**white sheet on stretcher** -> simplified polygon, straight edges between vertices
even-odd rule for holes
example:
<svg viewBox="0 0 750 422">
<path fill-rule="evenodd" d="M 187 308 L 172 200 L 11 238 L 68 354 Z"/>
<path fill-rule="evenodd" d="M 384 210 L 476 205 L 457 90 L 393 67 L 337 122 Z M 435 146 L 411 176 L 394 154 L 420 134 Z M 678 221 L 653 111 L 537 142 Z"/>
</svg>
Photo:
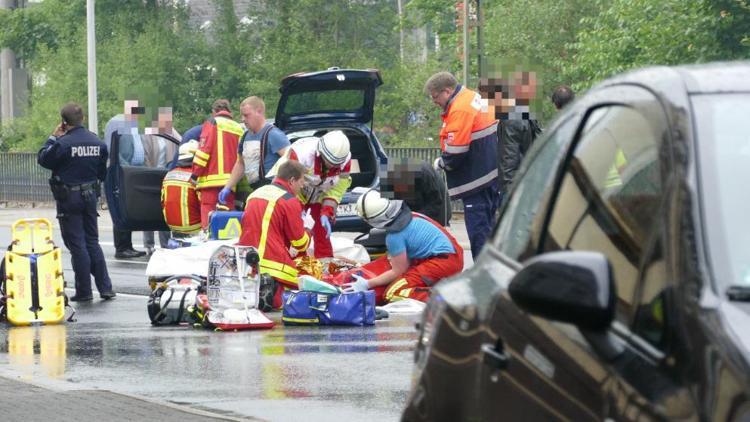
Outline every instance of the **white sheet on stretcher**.
<svg viewBox="0 0 750 422">
<path fill-rule="evenodd" d="M 174 249 L 157 249 L 150 258 L 146 271 L 146 277 L 166 277 L 181 274 L 192 274 L 207 277 L 208 269 L 208 262 L 211 255 L 219 246 L 236 244 L 238 239 L 218 240 L 208 241 L 199 245 Z M 352 239 L 343 237 L 331 236 L 331 241 L 335 257 L 343 257 L 363 264 L 371 262 L 364 246 L 354 243 Z"/>
</svg>

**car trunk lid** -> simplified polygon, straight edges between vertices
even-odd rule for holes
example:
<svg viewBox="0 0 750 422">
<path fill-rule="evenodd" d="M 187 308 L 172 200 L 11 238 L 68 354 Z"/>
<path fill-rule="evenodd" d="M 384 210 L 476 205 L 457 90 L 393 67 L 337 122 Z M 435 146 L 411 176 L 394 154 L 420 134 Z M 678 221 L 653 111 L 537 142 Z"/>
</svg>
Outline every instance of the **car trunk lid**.
<svg viewBox="0 0 750 422">
<path fill-rule="evenodd" d="M 363 70 L 331 68 L 325 71 L 293 74 L 282 79 L 280 90 L 281 95 L 275 118 L 275 125 L 285 131 L 308 124 L 313 121 L 334 123 L 351 122 L 366 124 L 372 122 L 376 87 L 383 85 L 379 71 L 372 69 Z"/>
</svg>

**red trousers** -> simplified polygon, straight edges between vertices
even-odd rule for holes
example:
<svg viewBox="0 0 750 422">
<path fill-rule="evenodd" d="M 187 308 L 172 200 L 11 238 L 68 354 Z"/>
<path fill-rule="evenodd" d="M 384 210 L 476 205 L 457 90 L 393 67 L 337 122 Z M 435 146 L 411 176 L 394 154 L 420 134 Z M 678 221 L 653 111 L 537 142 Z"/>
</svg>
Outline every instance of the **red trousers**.
<svg viewBox="0 0 750 422">
<path fill-rule="evenodd" d="M 333 257 L 333 251 L 330 239 L 325 236 L 327 236 L 327 232 L 320 222 L 321 210 L 322 207 L 320 203 L 314 203 L 305 205 L 305 210 L 309 210 L 312 217 L 315 222 L 315 224 L 312 230 L 312 235 L 314 243 L 314 255 L 316 259 Z M 331 219 L 330 222 L 333 227 L 334 221 L 335 220 Z"/>
<path fill-rule="evenodd" d="M 201 215 L 201 228 L 205 230 L 208 226 L 209 222 L 209 213 L 216 210 L 216 206 L 218 202 L 218 195 L 222 188 L 220 187 L 212 187 L 208 188 L 203 188 L 197 191 L 200 203 Z M 234 203 L 235 193 L 231 191 L 227 198 L 226 203 L 230 210 L 234 210 Z"/>
<path fill-rule="evenodd" d="M 425 302 L 429 299 L 431 288 L 442 279 L 457 274 L 463 270 L 463 252 L 459 249 L 459 253 L 445 254 L 423 259 L 414 259 L 406 272 L 388 285 L 374 288 L 376 295 L 376 305 L 382 305 L 405 298 L 409 298 Z M 382 257 L 362 267 L 377 274 L 381 274 L 391 268 L 387 257 Z"/>
</svg>

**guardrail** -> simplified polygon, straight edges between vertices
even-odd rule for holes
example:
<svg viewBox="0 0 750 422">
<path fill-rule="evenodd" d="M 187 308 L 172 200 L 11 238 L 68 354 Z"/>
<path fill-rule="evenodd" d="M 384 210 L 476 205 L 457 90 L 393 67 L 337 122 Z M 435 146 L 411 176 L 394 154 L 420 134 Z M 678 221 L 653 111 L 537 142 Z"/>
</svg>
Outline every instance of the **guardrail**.
<svg viewBox="0 0 750 422">
<path fill-rule="evenodd" d="M 36 153 L 0 153 L 0 202 L 54 202 L 53 198 L 49 188 L 48 182 L 51 172 L 38 165 L 36 161 Z M 385 148 L 386 155 L 393 158 L 409 158 L 425 160 L 430 163 L 440 154 L 439 148 Z M 454 211 L 462 211 L 462 207 L 459 201 L 453 201 L 452 207 Z"/>
</svg>

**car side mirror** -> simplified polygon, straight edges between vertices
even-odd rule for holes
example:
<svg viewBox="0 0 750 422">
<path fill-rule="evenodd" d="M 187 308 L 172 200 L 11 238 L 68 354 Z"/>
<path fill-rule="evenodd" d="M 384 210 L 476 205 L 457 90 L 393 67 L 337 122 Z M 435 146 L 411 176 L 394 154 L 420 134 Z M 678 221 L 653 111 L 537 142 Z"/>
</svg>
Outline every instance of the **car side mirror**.
<svg viewBox="0 0 750 422">
<path fill-rule="evenodd" d="M 522 269 L 514 276 L 509 285 L 509 293 L 514 302 L 526 312 L 556 321 L 571 323 L 581 328 L 595 330 L 604 330 L 609 327 L 614 317 L 615 305 L 615 287 L 610 264 L 603 254 L 595 252 L 565 251 L 546 253 L 527 261 Z"/>
</svg>

